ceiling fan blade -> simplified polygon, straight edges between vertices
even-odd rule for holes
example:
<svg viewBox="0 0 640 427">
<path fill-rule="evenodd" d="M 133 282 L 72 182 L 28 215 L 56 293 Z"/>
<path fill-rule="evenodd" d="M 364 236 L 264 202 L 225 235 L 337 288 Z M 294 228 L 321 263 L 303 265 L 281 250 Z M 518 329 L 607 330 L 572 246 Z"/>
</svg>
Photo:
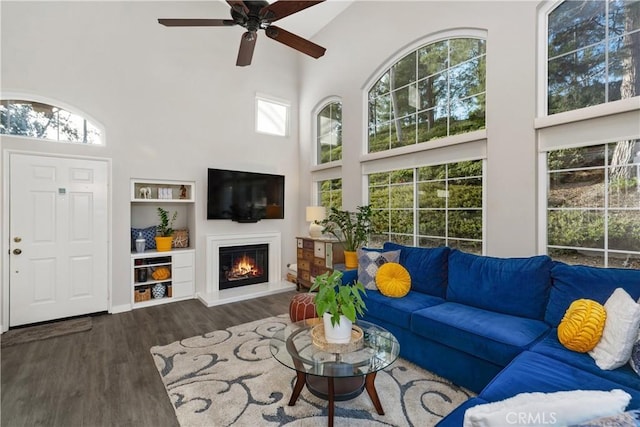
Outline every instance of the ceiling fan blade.
<svg viewBox="0 0 640 427">
<path fill-rule="evenodd" d="M 326 49 L 308 40 L 282 29 L 273 25 L 266 28 L 265 32 L 268 37 L 299 51 L 315 58 L 318 58 L 324 55 Z"/>
<path fill-rule="evenodd" d="M 244 1 L 238 0 L 227 0 L 227 2 L 231 7 L 234 10 L 245 15 L 249 13 L 249 8 L 245 5 Z"/>
<path fill-rule="evenodd" d="M 301 1 L 279 0 L 263 8 L 260 12 L 260 16 L 270 22 L 273 22 L 317 4 L 321 3 L 326 0 L 308 1 Z"/>
<path fill-rule="evenodd" d="M 236 65 L 239 66 L 246 66 L 251 64 L 253 54 L 257 38 L 257 33 L 248 31 L 243 34 L 238 54 Z"/>
<path fill-rule="evenodd" d="M 169 27 L 178 27 L 201 26 L 231 26 L 236 24 L 233 20 L 229 19 L 158 19 L 158 22 L 163 25 Z"/>
</svg>

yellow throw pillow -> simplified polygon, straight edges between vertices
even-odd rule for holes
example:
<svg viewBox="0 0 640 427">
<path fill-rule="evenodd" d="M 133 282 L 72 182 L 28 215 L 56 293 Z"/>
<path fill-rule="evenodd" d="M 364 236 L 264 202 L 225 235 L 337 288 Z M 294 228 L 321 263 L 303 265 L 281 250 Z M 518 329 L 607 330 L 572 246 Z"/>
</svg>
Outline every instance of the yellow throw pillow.
<svg viewBox="0 0 640 427">
<path fill-rule="evenodd" d="M 411 277 L 407 270 L 401 265 L 397 263 L 389 262 L 379 267 L 378 271 L 375 278 L 377 287 L 383 295 L 390 297 L 403 297 L 409 292 L 411 285 Z"/>
<path fill-rule="evenodd" d="M 601 339 L 607 315 L 604 306 L 595 301 L 587 299 L 580 299 L 575 301 L 570 305 L 558 327 L 558 340 L 567 348 L 574 351 L 584 353 L 593 349 Z"/>
</svg>

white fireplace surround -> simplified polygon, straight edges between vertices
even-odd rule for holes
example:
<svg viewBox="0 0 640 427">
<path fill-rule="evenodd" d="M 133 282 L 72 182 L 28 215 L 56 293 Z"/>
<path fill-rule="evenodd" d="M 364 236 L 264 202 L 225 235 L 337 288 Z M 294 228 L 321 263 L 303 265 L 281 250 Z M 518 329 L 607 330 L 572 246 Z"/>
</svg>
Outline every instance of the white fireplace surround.
<svg viewBox="0 0 640 427">
<path fill-rule="evenodd" d="M 280 232 L 263 232 L 265 233 L 209 235 L 206 236 L 206 293 L 198 293 L 198 298 L 208 307 L 287 291 L 295 289 L 295 284 L 283 280 L 282 272 L 281 237 Z M 268 244 L 268 282 L 228 289 L 219 290 L 219 252 L 221 248 L 257 244 Z"/>
</svg>

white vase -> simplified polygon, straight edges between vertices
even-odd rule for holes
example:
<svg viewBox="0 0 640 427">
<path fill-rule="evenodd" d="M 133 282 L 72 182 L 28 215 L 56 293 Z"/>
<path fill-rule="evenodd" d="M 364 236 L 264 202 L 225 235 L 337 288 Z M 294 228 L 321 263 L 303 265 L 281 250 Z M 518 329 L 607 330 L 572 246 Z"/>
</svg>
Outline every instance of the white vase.
<svg viewBox="0 0 640 427">
<path fill-rule="evenodd" d="M 333 343 L 342 344 L 351 342 L 352 328 L 352 322 L 342 314 L 340 317 L 340 322 L 334 326 L 331 324 L 331 313 L 324 313 L 323 318 L 325 338 L 328 343 Z"/>
</svg>

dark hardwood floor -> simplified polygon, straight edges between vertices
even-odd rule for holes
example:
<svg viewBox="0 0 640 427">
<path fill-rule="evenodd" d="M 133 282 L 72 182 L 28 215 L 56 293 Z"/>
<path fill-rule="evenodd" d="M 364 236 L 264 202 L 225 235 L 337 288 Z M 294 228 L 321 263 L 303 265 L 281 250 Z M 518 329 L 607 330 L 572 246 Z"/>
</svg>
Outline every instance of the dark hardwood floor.
<svg viewBox="0 0 640 427">
<path fill-rule="evenodd" d="M 288 312 L 289 301 L 295 292 L 286 293 L 208 308 L 196 300 L 184 301 L 117 314 L 96 316 L 90 331 L 3 348 L 1 355 L 1 412 L 0 419 L 2 427 L 25 426 L 178 426 L 173 409 L 149 351 L 152 346 L 167 344 L 177 340 Z"/>
</svg>

